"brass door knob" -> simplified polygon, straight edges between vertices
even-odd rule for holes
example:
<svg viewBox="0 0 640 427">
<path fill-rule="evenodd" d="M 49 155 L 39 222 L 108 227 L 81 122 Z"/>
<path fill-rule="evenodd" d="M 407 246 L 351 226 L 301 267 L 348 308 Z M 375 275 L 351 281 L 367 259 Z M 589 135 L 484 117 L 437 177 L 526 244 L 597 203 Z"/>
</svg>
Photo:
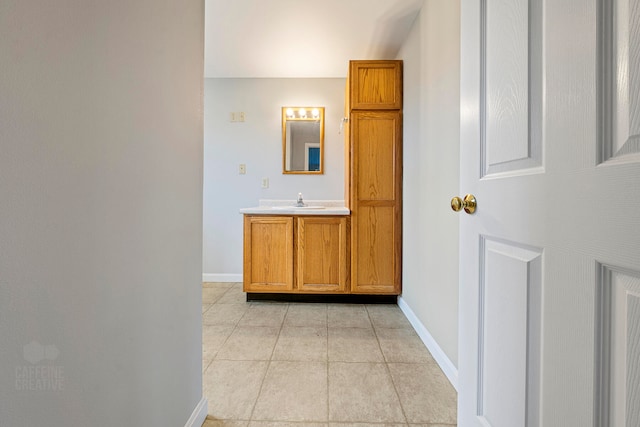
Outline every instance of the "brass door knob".
<svg viewBox="0 0 640 427">
<path fill-rule="evenodd" d="M 475 196 L 471 194 L 467 194 L 463 199 L 457 196 L 451 199 L 451 207 L 456 213 L 463 209 L 468 214 L 472 214 L 475 212 L 477 204 Z"/>
</svg>

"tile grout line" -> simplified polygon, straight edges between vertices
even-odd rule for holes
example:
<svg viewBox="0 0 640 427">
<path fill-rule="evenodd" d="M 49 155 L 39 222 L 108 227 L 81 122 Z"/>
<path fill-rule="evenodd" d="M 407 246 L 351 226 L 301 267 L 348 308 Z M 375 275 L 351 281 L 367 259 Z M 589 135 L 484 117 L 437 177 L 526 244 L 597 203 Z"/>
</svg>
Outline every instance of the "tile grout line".
<svg viewBox="0 0 640 427">
<path fill-rule="evenodd" d="M 237 323 L 233 325 L 233 328 L 229 334 L 224 340 L 218 347 L 209 364 L 207 368 L 213 363 L 213 361 L 217 360 L 217 357 L 220 350 L 226 343 L 235 330 L 240 320 L 239 319 Z M 214 305 L 216 305 L 218 300 L 228 292 L 232 288 L 230 287 L 222 294 L 216 300 L 207 311 L 211 310 L 212 309 Z M 206 325 L 202 324 L 204 329 L 204 326 L 222 326 L 220 325 Z M 203 373 L 203 378 L 206 371 L 206 369 Z M 204 377 L 203 380 L 204 382 Z"/>
<path fill-rule="evenodd" d="M 329 305 L 325 303 L 325 310 L 326 332 L 326 377 L 327 385 L 326 408 L 326 412 L 327 426 L 329 426 L 330 420 L 330 378 L 329 371 L 330 367 L 329 352 L 329 315 L 328 317 L 329 309 Z"/>
<path fill-rule="evenodd" d="M 367 305 L 365 305 L 365 308 L 373 329 L 376 340 L 377 344 L 378 342 L 379 349 L 383 356 L 385 368 L 390 380 L 399 403 L 402 414 L 404 418 L 404 422 L 407 426 L 409 422 L 401 397 L 398 392 L 397 387 L 394 380 L 389 367 L 389 363 L 388 359 L 381 346 L 376 328 L 370 313 Z"/>
<path fill-rule="evenodd" d="M 218 360 L 217 357 L 220 350 L 226 343 L 235 330 L 239 321 L 233 326 L 233 328 L 229 334 L 224 340 L 221 345 L 219 345 L 216 351 L 208 365 L 206 369 L 203 370 L 202 377 L 203 390 L 202 391 L 205 396 L 204 382 L 205 384 L 205 376 L 207 371 L 214 361 Z M 207 311 L 211 310 L 218 300 L 232 288 L 230 287 L 213 303 Z M 211 414 L 207 413 L 207 417 Z M 202 326 L 208 326 L 203 324 Z M 212 326 L 217 326 L 215 325 L 209 325 Z"/>
<path fill-rule="evenodd" d="M 242 319 L 247 313 L 249 310 L 248 308 L 233 326 L 231 331 L 224 340 L 218 347 L 216 352 L 208 366 L 207 369 L 212 365 L 214 361 L 227 360 L 225 359 L 218 359 L 218 355 L 220 351 L 224 346 L 236 330 L 239 324 Z M 214 305 L 222 305 L 217 303 L 224 295 L 232 289 L 232 287 L 230 287 L 211 305 L 210 309 L 212 309 Z M 203 385 L 204 383 L 204 375 L 207 371 L 203 372 Z M 210 325 L 213 326 L 222 326 L 220 325 Z M 252 306 L 248 303 L 250 308 Z M 207 414 L 208 416 L 211 414 Z M 257 403 L 257 396 L 256 401 Z M 266 376 L 266 370 L 265 373 Z"/>
<path fill-rule="evenodd" d="M 267 362 L 267 365 L 259 387 L 257 395 L 252 407 L 251 412 L 249 416 L 249 424 L 254 420 L 253 418 L 256 406 L 262 392 L 266 378 L 272 363 L 274 353 L 280 337 L 285 320 L 289 310 L 290 304 L 286 303 L 286 310 L 282 319 L 274 345 L 270 356 Z"/>
<path fill-rule="evenodd" d="M 204 383 L 204 376 L 206 372 L 209 367 L 213 362 L 214 359 L 211 359 L 207 365 L 203 369 L 202 375 L 203 377 L 203 385 Z"/>
</svg>

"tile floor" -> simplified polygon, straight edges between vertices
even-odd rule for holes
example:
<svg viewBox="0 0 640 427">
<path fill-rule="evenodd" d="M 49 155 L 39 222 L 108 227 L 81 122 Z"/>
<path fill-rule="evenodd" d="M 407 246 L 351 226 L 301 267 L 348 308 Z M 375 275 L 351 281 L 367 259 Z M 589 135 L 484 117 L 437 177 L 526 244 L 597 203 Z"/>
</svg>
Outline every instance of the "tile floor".
<svg viewBox="0 0 640 427">
<path fill-rule="evenodd" d="M 210 412 L 203 427 L 343 427 L 388 426 L 439 427 L 456 425 L 456 393 L 397 305 L 378 305 L 247 302 L 240 283 L 204 283 L 203 288 L 203 385 Z"/>
</svg>

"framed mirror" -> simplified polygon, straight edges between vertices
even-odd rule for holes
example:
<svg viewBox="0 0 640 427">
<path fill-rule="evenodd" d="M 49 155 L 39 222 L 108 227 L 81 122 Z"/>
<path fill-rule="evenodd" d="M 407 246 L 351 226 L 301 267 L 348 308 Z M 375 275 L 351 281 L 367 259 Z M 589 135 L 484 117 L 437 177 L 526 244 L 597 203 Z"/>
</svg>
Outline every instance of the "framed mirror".
<svg viewBox="0 0 640 427">
<path fill-rule="evenodd" d="M 283 174 L 322 174 L 324 159 L 324 107 L 282 107 L 283 168 Z"/>
</svg>

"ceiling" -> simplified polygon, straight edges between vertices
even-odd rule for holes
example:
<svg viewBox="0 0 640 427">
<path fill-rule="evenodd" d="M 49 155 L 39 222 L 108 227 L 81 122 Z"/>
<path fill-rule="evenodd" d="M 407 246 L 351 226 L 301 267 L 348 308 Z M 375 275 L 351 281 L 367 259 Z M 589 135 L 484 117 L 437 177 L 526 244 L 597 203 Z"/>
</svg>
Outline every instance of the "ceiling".
<svg viewBox="0 0 640 427">
<path fill-rule="evenodd" d="M 297 77 L 342 78 L 346 77 L 348 61 L 352 59 L 394 59 L 409 31 L 422 5 L 421 0 L 205 0 L 205 78 L 282 78 Z"/>
</svg>

